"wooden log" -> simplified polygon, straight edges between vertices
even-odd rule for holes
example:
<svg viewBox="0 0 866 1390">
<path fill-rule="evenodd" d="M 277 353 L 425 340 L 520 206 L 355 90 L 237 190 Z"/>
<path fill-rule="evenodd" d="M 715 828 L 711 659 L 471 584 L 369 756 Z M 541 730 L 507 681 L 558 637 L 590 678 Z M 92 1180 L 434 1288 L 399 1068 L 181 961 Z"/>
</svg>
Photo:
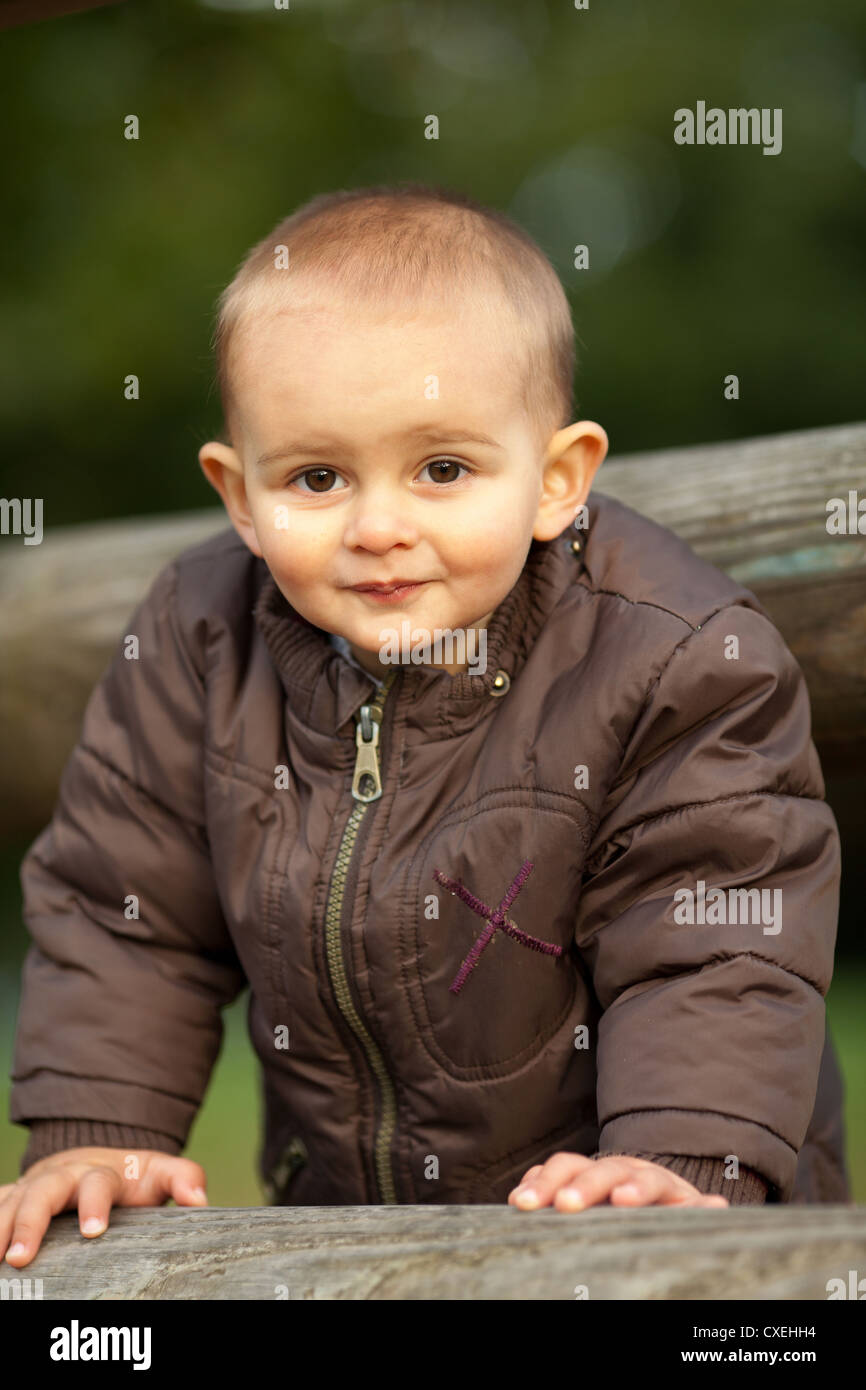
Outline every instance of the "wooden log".
<svg viewBox="0 0 866 1390">
<path fill-rule="evenodd" d="M 501 1204 L 469 1206 L 183 1208 L 113 1209 L 108 1230 L 97 1238 L 82 1237 L 75 1212 L 53 1219 L 37 1257 L 19 1275 L 30 1280 L 29 1293 L 47 1300 L 275 1300 L 279 1299 L 400 1300 L 691 1300 L 827 1300 L 837 1278 L 849 1283 L 849 1270 L 866 1270 L 866 1209 L 855 1205 L 622 1209 L 600 1206 L 575 1215 L 546 1210 L 529 1213 Z M 4 1262 L 1 1276 L 14 1278 L 15 1272 Z"/>
<path fill-rule="evenodd" d="M 50 818 L 63 765 L 77 738 L 86 700 L 125 630 L 126 621 L 160 569 L 183 550 L 224 529 L 228 523 L 223 507 L 171 517 L 157 516 L 46 531 L 40 546 L 15 545 L 6 538 L 0 559 L 0 836 L 36 830 Z"/>
<path fill-rule="evenodd" d="M 698 553 L 753 590 L 769 612 L 804 669 L 812 700 L 814 733 L 823 757 L 866 757 L 866 536 L 827 533 L 827 501 L 866 486 L 866 425 L 858 424 L 715 445 L 631 455 L 607 461 L 598 477 L 599 488 L 679 533 Z M 7 536 L 0 551 L 0 793 L 0 834 L 35 830 L 50 818 L 62 766 L 76 739 L 86 698 L 124 632 L 125 621 L 159 569 L 182 550 L 229 525 L 222 507 L 170 517 L 142 518 L 46 531 L 41 545 L 27 546 Z"/>
</svg>

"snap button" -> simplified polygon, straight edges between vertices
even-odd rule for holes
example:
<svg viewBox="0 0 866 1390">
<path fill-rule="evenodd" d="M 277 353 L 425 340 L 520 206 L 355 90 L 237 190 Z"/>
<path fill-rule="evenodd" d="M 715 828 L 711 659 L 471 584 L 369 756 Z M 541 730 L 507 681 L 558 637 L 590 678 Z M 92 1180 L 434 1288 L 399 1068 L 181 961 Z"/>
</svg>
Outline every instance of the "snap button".
<svg viewBox="0 0 866 1390">
<path fill-rule="evenodd" d="M 508 673 L 501 669 L 497 671 L 489 693 L 493 697 L 500 697 L 507 693 L 510 688 L 511 681 Z"/>
<path fill-rule="evenodd" d="M 579 555 L 581 552 L 584 544 L 580 538 L 571 539 L 570 546 L 571 551 L 575 555 Z"/>
</svg>

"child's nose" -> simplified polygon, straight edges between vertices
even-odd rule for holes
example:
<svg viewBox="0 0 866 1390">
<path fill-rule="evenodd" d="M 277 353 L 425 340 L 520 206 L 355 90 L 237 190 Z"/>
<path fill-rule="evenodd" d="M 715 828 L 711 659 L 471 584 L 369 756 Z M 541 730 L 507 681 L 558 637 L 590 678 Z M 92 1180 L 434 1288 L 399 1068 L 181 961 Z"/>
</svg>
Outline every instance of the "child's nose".
<svg viewBox="0 0 866 1390">
<path fill-rule="evenodd" d="M 417 528 L 412 520 L 406 498 L 395 489 L 390 490 L 377 489 L 376 493 L 357 500 L 347 525 L 344 541 L 348 548 L 360 547 L 379 552 L 386 550 L 397 544 L 412 545 L 418 540 Z"/>
</svg>

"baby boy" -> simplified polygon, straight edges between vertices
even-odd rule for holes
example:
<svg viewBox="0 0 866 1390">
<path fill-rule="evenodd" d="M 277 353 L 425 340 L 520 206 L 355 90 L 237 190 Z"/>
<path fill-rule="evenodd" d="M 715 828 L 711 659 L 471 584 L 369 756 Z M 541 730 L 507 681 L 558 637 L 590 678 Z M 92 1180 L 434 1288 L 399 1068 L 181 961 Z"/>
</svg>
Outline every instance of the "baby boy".
<svg viewBox="0 0 866 1390">
<path fill-rule="evenodd" d="M 250 1034 L 263 1070 L 266 1127 L 261 1169 L 271 1201 L 296 1204 L 501 1202 L 572 1213 L 595 1204 L 697 1206 L 790 1199 L 818 1088 L 836 925 L 839 847 L 809 730 L 809 706 L 800 670 L 754 596 L 697 558 L 676 536 L 590 488 L 608 447 L 601 425 L 573 418 L 574 333 L 567 300 L 549 260 L 511 219 L 450 191 L 409 184 L 316 197 L 254 247 L 221 299 L 216 342 L 226 436 L 202 445 L 199 464 L 222 499 L 232 526 L 167 565 L 129 621 L 127 635 L 91 698 L 51 823 L 27 853 L 21 873 L 32 945 L 25 965 L 9 1113 L 32 1130 L 19 1180 L 0 1188 L 0 1248 L 16 1267 L 32 1261 L 52 1215 L 76 1206 L 85 1236 L 106 1230 L 111 1205 L 204 1204 L 206 1172 L 181 1154 L 219 1049 L 222 1008 L 250 985 Z"/>
</svg>

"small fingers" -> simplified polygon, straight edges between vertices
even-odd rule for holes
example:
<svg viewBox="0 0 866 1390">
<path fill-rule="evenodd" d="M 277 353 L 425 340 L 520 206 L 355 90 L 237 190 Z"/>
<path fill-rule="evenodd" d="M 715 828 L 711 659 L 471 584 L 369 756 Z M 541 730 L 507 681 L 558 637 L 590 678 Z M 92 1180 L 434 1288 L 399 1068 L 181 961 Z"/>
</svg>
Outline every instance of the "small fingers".
<svg viewBox="0 0 866 1390">
<path fill-rule="evenodd" d="M 689 1198 L 701 1196 L 688 1182 L 664 1167 L 651 1163 L 644 1169 L 633 1172 L 624 1180 L 617 1180 L 610 1189 L 609 1198 L 611 1205 L 622 1206 L 644 1206 L 656 1204 L 689 1204 Z"/>
<path fill-rule="evenodd" d="M 704 1194 L 678 1175 L 658 1165 L 650 1164 L 649 1172 L 636 1175 L 611 1191 L 610 1199 L 611 1205 L 624 1206 L 649 1205 L 653 1204 L 694 1207 L 721 1208 L 731 1205 L 727 1198 L 717 1194 Z"/>
<path fill-rule="evenodd" d="M 536 1209 L 550 1204 L 557 1190 L 577 1175 L 594 1166 L 593 1160 L 577 1153 L 557 1152 L 543 1164 L 530 1169 L 525 1178 L 509 1195 L 508 1202 L 522 1209 Z"/>
<path fill-rule="evenodd" d="M 172 1158 L 168 1176 L 168 1194 L 179 1205 L 207 1206 L 206 1184 L 207 1180 L 205 1172 L 201 1165 L 189 1159 Z"/>
<path fill-rule="evenodd" d="M 572 1180 L 562 1185 L 555 1194 L 554 1207 L 561 1211 L 577 1211 L 610 1200 L 611 1204 L 644 1205 L 655 1201 L 671 1174 L 654 1164 L 626 1156 L 614 1156 L 593 1162 Z M 620 1203 L 616 1201 L 616 1193 L 625 1194 Z"/>
<path fill-rule="evenodd" d="M 517 1195 L 525 1185 L 531 1182 L 543 1169 L 543 1165 L 536 1165 L 527 1170 L 515 1188 L 511 1190 L 507 1199 L 508 1203 L 514 1205 L 515 1201 Z"/>
<path fill-rule="evenodd" d="M 87 1170 L 81 1178 L 78 1190 L 79 1227 L 83 1236 L 92 1237 L 101 1234 L 108 1226 L 110 1209 L 120 1192 L 122 1184 L 120 1176 L 110 1167 L 94 1167 Z"/>
<path fill-rule="evenodd" d="M 555 1154 L 544 1164 L 529 1169 L 519 1184 L 508 1196 L 508 1203 L 523 1209 L 532 1210 L 552 1204 L 557 1211 L 573 1212 L 607 1201 L 616 1206 L 677 1205 L 720 1209 L 730 1205 L 729 1200 L 720 1194 L 704 1194 L 671 1170 L 662 1165 L 631 1155 L 614 1155 L 593 1159 L 580 1154 L 560 1152 Z"/>
<path fill-rule="evenodd" d="M 12 1232 L 23 1189 L 18 1183 L 5 1185 L 0 1193 L 0 1254 L 5 1254 L 10 1244 Z"/>
<path fill-rule="evenodd" d="M 4 1250 L 6 1261 L 17 1268 L 23 1267 L 35 1257 L 52 1216 L 65 1209 L 76 1189 L 77 1179 L 72 1172 L 54 1171 L 31 1181 L 20 1189 L 21 1195 L 16 1203 L 13 1192 L 0 1210 L 0 1249 Z"/>
<path fill-rule="evenodd" d="M 586 1174 L 557 1193 L 554 1204 L 559 1211 L 575 1211 L 608 1199 L 612 1206 L 631 1207 L 656 1205 L 689 1206 L 715 1208 L 728 1207 L 728 1199 L 719 1195 L 701 1193 L 683 1178 L 662 1166 L 649 1162 L 638 1165 L 636 1160 L 625 1159 L 626 1169 L 613 1168 L 611 1161 L 605 1161 L 600 1171 Z"/>
</svg>

